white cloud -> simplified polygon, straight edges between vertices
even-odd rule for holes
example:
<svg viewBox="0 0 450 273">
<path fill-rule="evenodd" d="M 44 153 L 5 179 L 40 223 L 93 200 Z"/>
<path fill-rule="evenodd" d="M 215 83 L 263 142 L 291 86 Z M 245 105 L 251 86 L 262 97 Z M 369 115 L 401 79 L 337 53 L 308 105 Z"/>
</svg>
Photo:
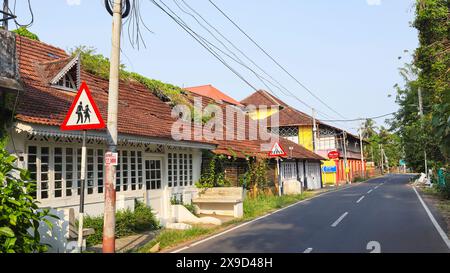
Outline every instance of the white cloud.
<svg viewBox="0 0 450 273">
<path fill-rule="evenodd" d="M 74 6 L 74 5 L 78 6 L 81 5 L 81 0 L 66 0 L 66 3 L 70 6 Z"/>
<path fill-rule="evenodd" d="M 381 2 L 383 1 L 379 0 L 366 0 L 367 4 L 371 6 L 378 6 L 382 4 Z"/>
</svg>

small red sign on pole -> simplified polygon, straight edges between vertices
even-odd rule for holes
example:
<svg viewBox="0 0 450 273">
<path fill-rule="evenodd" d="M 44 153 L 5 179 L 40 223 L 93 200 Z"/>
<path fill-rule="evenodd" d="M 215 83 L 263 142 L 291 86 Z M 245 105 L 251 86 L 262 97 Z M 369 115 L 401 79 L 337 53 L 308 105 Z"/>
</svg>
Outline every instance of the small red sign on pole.
<svg viewBox="0 0 450 273">
<path fill-rule="evenodd" d="M 269 157 L 278 157 L 287 156 L 286 152 L 284 150 L 278 142 L 275 142 L 270 152 L 269 153 Z"/>
<path fill-rule="evenodd" d="M 62 130 L 80 130 L 97 129 L 101 129 L 106 127 L 98 108 L 93 99 L 87 84 L 83 82 L 62 124 L 60 128 Z"/>
<path fill-rule="evenodd" d="M 330 151 L 328 154 L 328 158 L 331 159 L 337 159 L 341 156 L 340 155 L 338 151 Z"/>
</svg>

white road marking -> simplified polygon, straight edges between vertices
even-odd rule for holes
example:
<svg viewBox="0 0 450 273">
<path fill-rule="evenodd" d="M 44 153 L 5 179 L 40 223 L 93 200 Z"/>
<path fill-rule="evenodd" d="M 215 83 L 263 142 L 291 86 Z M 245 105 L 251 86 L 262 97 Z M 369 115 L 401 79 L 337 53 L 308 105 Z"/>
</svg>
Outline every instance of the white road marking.
<svg viewBox="0 0 450 273">
<path fill-rule="evenodd" d="M 420 195 L 417 191 L 415 187 L 413 185 L 413 188 L 418 198 L 428 215 L 431 221 L 440 235 L 443 240 L 449 249 L 450 249 L 450 241 L 446 234 L 437 222 L 434 217 L 425 203 L 422 199 Z"/>
<path fill-rule="evenodd" d="M 370 253 L 381 253 L 381 244 L 377 241 L 372 241 L 368 242 L 368 243 L 366 247 L 367 250 L 371 250 Z"/>
<path fill-rule="evenodd" d="M 348 212 L 346 212 L 338 218 L 331 226 L 332 227 L 336 227 L 348 214 Z"/>
<path fill-rule="evenodd" d="M 372 189 L 368 191 L 367 194 L 369 194 L 374 190 Z"/>
<path fill-rule="evenodd" d="M 314 248 L 308 248 L 302 253 L 311 253 L 313 249 Z"/>
<path fill-rule="evenodd" d="M 364 200 L 365 196 L 363 196 L 357 200 L 356 203 L 358 203 L 362 201 L 363 198 Z"/>
<path fill-rule="evenodd" d="M 328 191 L 317 195 L 312 197 L 308 199 L 302 200 L 298 202 L 285 207 L 273 212 L 269 215 L 269 214 L 265 215 L 239 225 L 212 236 L 199 241 L 171 252 L 169 253 L 177 253 L 210 240 L 223 235 L 232 231 L 240 228 L 245 226 L 249 224 L 260 220 L 274 214 L 287 209 L 291 207 L 311 200 L 316 198 L 327 194 L 344 190 L 350 188 L 351 186 L 347 187 L 345 187 L 340 189 Z M 363 184 L 359 184 L 355 186 L 362 185 Z"/>
</svg>

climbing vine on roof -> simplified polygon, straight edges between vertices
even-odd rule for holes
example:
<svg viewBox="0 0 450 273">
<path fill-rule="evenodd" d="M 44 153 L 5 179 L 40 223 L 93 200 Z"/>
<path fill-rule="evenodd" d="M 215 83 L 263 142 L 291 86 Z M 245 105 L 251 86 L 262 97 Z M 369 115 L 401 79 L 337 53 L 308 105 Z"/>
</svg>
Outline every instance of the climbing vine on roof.
<svg viewBox="0 0 450 273">
<path fill-rule="evenodd" d="M 122 81 L 135 81 L 140 83 L 149 89 L 154 94 L 162 100 L 169 103 L 173 106 L 180 104 L 190 105 L 186 92 L 181 88 L 177 86 L 146 77 L 137 73 L 126 71 L 126 66 L 121 63 L 119 76 Z M 95 47 L 79 46 L 69 51 L 73 55 L 80 54 L 82 68 L 89 73 L 104 79 L 109 79 L 110 67 L 110 63 L 109 59 L 102 55 L 97 53 Z"/>
<path fill-rule="evenodd" d="M 40 41 L 38 36 L 30 31 L 26 28 L 25 27 L 21 27 L 12 31 L 13 32 L 17 34 L 17 35 L 21 36 L 34 40 Z"/>
</svg>

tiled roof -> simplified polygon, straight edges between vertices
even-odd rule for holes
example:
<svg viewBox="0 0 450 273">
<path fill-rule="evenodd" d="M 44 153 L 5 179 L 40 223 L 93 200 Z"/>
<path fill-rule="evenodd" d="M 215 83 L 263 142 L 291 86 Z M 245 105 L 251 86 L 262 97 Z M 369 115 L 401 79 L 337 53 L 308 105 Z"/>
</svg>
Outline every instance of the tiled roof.
<svg viewBox="0 0 450 273">
<path fill-rule="evenodd" d="M 211 85 L 202 85 L 204 86 L 189 87 L 184 89 L 198 95 L 204 96 L 212 99 L 218 101 L 222 101 L 238 106 L 242 105 L 239 102 L 227 95 L 222 92 L 213 86 Z"/>
<path fill-rule="evenodd" d="M 76 94 L 75 92 L 66 91 L 50 86 L 47 76 L 53 73 L 59 68 L 64 66 L 70 58 L 64 50 L 36 41 L 17 36 L 17 46 L 20 74 L 25 90 L 20 94 L 18 106 L 16 112 L 16 119 L 25 122 L 45 125 L 60 126 Z M 175 119 L 171 117 L 171 109 L 169 105 L 163 102 L 142 85 L 138 83 L 121 81 L 119 85 L 118 128 L 119 133 L 156 138 L 172 139 L 171 128 Z M 108 81 L 81 70 L 81 80 L 87 83 L 94 99 L 104 120 L 107 121 Z M 51 69 L 42 75 L 42 64 Z M 199 141 L 203 143 L 214 143 L 210 141 Z"/>
<path fill-rule="evenodd" d="M 272 106 L 276 106 L 287 107 L 288 105 L 281 100 L 265 91 L 266 90 L 258 90 L 240 102 L 244 105 L 253 105 L 257 106 L 261 105 Z"/>
<path fill-rule="evenodd" d="M 55 60 L 43 62 L 39 64 L 36 65 L 41 72 L 43 77 L 49 82 L 67 65 L 72 61 L 73 57 L 66 57 L 68 58 L 63 58 Z"/>
<path fill-rule="evenodd" d="M 248 156 L 268 157 L 269 149 L 273 146 L 273 142 L 263 140 L 261 135 L 258 133 L 255 141 L 249 134 L 250 122 L 253 121 L 246 113 L 236 106 L 234 110 L 242 114 L 245 119 L 245 127 L 241 124 L 237 125 L 237 116 L 234 120 L 234 129 L 226 123 L 225 119 L 226 117 L 225 113 L 226 104 L 219 104 L 207 97 L 191 93 L 193 97 L 197 97 L 202 99 L 202 106 L 204 107 L 210 104 L 213 104 L 221 107 L 224 114 L 223 118 L 224 118 L 222 130 L 221 134 L 224 140 L 216 140 L 218 146 L 214 151 L 215 153 L 230 156 L 235 156 L 239 158 L 244 158 Z M 324 160 L 323 157 L 308 150 L 302 146 L 283 138 L 278 138 L 280 144 L 289 155 L 285 157 L 293 156 L 291 158 L 317 160 Z M 228 129 L 233 135 L 235 140 L 225 140 Z M 244 136 L 242 140 L 237 140 L 238 133 L 240 133 Z M 263 151 L 261 145 L 265 145 L 267 149 Z M 293 147 L 292 154 L 290 154 L 289 147 Z"/>
<path fill-rule="evenodd" d="M 298 110 L 288 105 L 279 99 L 265 91 L 261 90 L 254 93 L 245 99 L 241 101 L 242 104 L 247 105 L 251 104 L 255 105 L 276 106 L 281 106 L 279 111 L 272 116 L 279 119 L 279 126 L 299 126 L 306 125 L 313 126 L 313 118 L 309 115 Z M 342 131 L 342 129 L 335 127 L 325 123 L 318 119 L 316 119 L 317 124 L 320 125 L 325 126 L 338 131 Z M 271 117 L 268 117 L 267 120 L 268 127 L 272 126 L 271 125 Z M 347 132 L 350 137 L 358 139 L 359 137 Z"/>
</svg>

